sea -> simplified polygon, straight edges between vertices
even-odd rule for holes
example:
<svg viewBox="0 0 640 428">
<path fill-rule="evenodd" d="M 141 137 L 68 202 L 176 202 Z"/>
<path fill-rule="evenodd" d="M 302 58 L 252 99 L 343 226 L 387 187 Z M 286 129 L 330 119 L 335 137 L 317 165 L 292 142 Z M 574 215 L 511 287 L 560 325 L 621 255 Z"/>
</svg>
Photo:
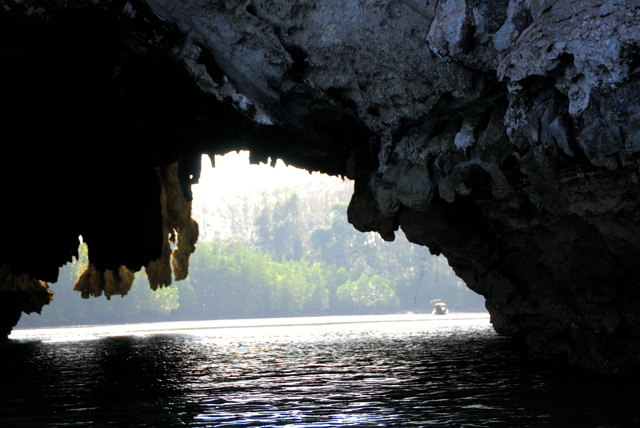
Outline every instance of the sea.
<svg viewBox="0 0 640 428">
<path fill-rule="evenodd" d="M 194 321 L 13 330 L 10 343 L 0 348 L 0 427 L 539 427 L 640 427 L 640 385 L 637 377 L 601 375 L 548 366 L 493 331 L 487 313 L 452 313 L 445 315 L 419 314 Z"/>
</svg>

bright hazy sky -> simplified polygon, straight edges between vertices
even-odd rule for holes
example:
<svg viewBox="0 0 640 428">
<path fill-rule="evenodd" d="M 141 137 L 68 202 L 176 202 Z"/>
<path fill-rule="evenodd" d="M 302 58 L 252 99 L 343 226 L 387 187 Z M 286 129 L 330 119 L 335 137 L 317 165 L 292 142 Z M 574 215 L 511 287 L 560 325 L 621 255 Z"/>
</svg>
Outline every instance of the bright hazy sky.
<svg viewBox="0 0 640 428">
<path fill-rule="evenodd" d="M 215 156 L 215 168 L 212 168 L 211 160 L 208 155 L 202 155 L 202 169 L 199 184 L 192 187 L 196 198 L 205 198 L 212 193 L 226 195 L 231 195 L 255 189 L 270 188 L 286 185 L 292 181 L 303 180 L 308 178 L 310 174 L 306 171 L 286 165 L 279 159 L 274 168 L 267 164 L 250 165 L 249 160 L 249 151 L 240 152 L 231 152 L 223 156 Z"/>
<path fill-rule="evenodd" d="M 231 152 L 223 156 L 215 156 L 215 168 L 212 168 L 211 161 L 208 155 L 202 155 L 202 168 L 199 183 L 191 187 L 194 193 L 194 202 L 204 202 L 211 199 L 218 199 L 222 197 L 230 197 L 244 193 L 302 184 L 306 182 L 324 183 L 328 185 L 341 183 L 342 179 L 318 173 L 310 173 L 305 170 L 286 165 L 279 159 L 273 168 L 267 162 L 255 165 L 249 164 L 249 151 L 242 151 L 238 152 Z"/>
<path fill-rule="evenodd" d="M 225 229 L 212 216 L 222 205 L 231 204 L 246 195 L 256 195 L 262 192 L 273 192 L 280 188 L 304 186 L 306 190 L 312 191 L 333 186 L 352 186 L 351 182 L 346 183 L 340 178 L 318 173 L 310 173 L 305 170 L 286 165 L 279 159 L 273 168 L 267 163 L 249 164 L 249 151 L 231 152 L 223 156 L 215 156 L 215 168 L 212 167 L 210 158 L 206 155 L 202 155 L 202 170 L 198 184 L 192 186 L 193 196 L 193 215 L 198 223 L 212 225 L 218 230 Z M 202 216 L 208 211 L 206 222 Z"/>
</svg>

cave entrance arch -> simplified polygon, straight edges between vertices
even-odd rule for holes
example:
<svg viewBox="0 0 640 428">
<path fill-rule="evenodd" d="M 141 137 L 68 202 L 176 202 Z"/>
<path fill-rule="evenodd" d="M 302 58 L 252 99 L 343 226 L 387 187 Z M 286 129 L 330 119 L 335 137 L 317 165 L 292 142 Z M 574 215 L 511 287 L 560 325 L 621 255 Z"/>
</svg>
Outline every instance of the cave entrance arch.
<svg viewBox="0 0 640 428">
<path fill-rule="evenodd" d="M 248 150 L 212 157 L 203 155 L 199 182 L 191 186 L 193 194 L 192 215 L 199 225 L 199 238 L 194 252 L 190 257 L 189 277 L 151 292 L 145 271 L 135 273 L 136 278 L 123 299 L 105 294 L 79 302 L 79 290 L 73 291 L 73 286 L 87 266 L 87 248 L 83 243 L 77 262 L 62 267 L 58 282 L 49 286 L 55 293 L 54 301 L 39 315 L 24 316 L 18 327 L 26 327 L 96 323 L 101 324 L 178 320 L 391 313 L 430 312 L 430 299 L 443 298 L 454 312 L 483 311 L 484 299 L 469 290 L 453 272 L 443 256 L 432 256 L 426 248 L 409 243 L 401 232 L 393 243 L 384 241 L 374 232 L 360 233 L 347 222 L 347 203 L 353 191 L 353 183 L 349 180 L 288 166 L 282 161 L 250 164 Z"/>
<path fill-rule="evenodd" d="M 244 254 L 258 265 L 252 275 L 237 278 L 238 282 L 254 280 L 253 288 L 246 289 L 244 299 L 262 290 L 261 306 L 252 312 L 240 311 L 243 316 L 282 316 L 335 314 L 339 313 L 422 312 L 431 310 L 428 302 L 436 297 L 448 300 L 454 311 L 482 311 L 484 300 L 467 288 L 451 269 L 444 258 L 431 255 L 428 249 L 409 243 L 401 231 L 394 242 L 385 242 L 376 232 L 360 233 L 347 222 L 347 204 L 353 193 L 353 182 L 288 166 L 279 160 L 271 167 L 266 164 L 250 165 L 248 152 L 232 152 L 223 157 L 215 156 L 215 168 L 208 168 L 209 160 L 204 156 L 199 185 L 193 185 L 194 195 L 193 215 L 201 225 L 200 247 L 217 247 L 216 257 L 230 257 L 244 245 L 255 251 Z M 228 307 L 243 285 L 216 284 L 213 279 L 211 286 L 218 289 L 230 317 L 235 315 Z M 200 273 L 206 269 L 196 266 L 202 259 L 197 249 L 192 258 L 190 278 L 207 281 Z M 250 266 L 233 266 L 228 270 L 251 271 Z M 381 296 L 377 300 L 369 296 Z"/>
<path fill-rule="evenodd" d="M 165 283 L 172 267 L 163 227 L 180 228 L 186 241 L 176 265 L 182 276 L 194 240 L 188 205 L 177 198 L 198 175 L 199 154 L 249 147 L 258 160 L 274 155 L 303 168 L 350 176 L 356 182 L 348 219 L 360 231 L 377 231 L 390 240 L 400 226 L 410 240 L 446 255 L 459 277 L 486 297 L 496 331 L 524 342 L 539 355 L 556 356 L 580 366 L 613 371 L 640 367 L 640 286 L 639 169 L 638 101 L 640 97 L 638 9 L 633 1 L 593 3 L 593 7 L 577 7 L 577 2 L 559 1 L 547 8 L 542 2 L 494 1 L 486 8 L 475 2 L 350 2 L 350 7 L 334 8 L 332 2 L 308 2 L 310 7 L 266 7 L 264 2 L 223 2 L 217 7 L 187 7 L 189 2 L 148 1 L 72 2 L 34 0 L 5 2 L 0 10 L 0 75 L 3 130 L 9 149 L 0 176 L 7 208 L 0 212 L 4 243 L 0 248 L 0 338 L 20 313 L 36 310 L 49 300 L 49 293 L 38 280 L 55 281 L 59 268 L 77 253 L 79 234 L 88 242 L 97 274 L 87 276 L 82 289 L 89 294 L 104 290 L 100 283 L 127 284 L 129 275 L 117 272 L 122 263 L 135 272 L 162 258 L 149 269 L 153 284 Z M 163 200 L 169 200 L 166 216 L 161 215 Z"/>
</svg>

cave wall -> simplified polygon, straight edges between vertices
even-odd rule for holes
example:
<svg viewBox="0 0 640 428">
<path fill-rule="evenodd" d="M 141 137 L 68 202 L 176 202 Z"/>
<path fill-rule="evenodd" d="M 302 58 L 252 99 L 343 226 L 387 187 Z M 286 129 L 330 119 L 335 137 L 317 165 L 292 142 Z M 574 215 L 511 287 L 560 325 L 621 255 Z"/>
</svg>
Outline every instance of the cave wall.
<svg viewBox="0 0 640 428">
<path fill-rule="evenodd" d="M 485 296 L 495 330 L 527 344 L 539 354 L 607 372 L 640 368 L 639 206 L 640 90 L 640 4 L 636 1 L 451 0 L 431 1 L 365 0 L 145 0 L 119 1 L 3 0 L 0 9 L 0 84 L 2 88 L 3 136 L 12 148 L 0 173 L 7 208 L 1 215 L 7 232 L 0 260 L 13 274 L 54 281 L 59 267 L 76 254 L 79 234 L 88 242 L 90 259 L 100 279 L 83 289 L 104 290 L 104 271 L 137 271 L 165 259 L 156 276 L 167 281 L 167 237 L 174 229 L 163 204 L 170 164 L 176 166 L 173 188 L 180 188 L 181 196 L 174 199 L 186 230 L 195 228 L 188 220 L 189 184 L 197 181 L 199 154 L 249 148 L 253 159 L 280 158 L 298 167 L 346 176 L 356 181 L 348 219 L 360 231 L 376 231 L 390 241 L 400 226 L 410 240 L 444 256 L 469 287 Z"/>
</svg>

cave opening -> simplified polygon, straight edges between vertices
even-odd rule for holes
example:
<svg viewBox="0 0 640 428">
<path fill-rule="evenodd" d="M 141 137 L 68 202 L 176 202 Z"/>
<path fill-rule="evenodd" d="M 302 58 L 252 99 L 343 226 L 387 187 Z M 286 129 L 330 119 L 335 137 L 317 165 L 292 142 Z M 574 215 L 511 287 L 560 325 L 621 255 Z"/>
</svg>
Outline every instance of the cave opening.
<svg viewBox="0 0 640 428">
<path fill-rule="evenodd" d="M 112 297 L 106 292 L 83 301 L 76 285 L 87 267 L 89 248 L 82 242 L 77 259 L 61 268 L 58 281 L 50 286 L 54 293 L 53 300 L 40 314 L 24 315 L 16 328 L 87 324 L 108 324 L 204 319 L 222 319 L 427 312 L 431 312 L 430 300 L 439 299 L 446 301 L 453 312 L 484 312 L 484 299 L 467 288 L 451 269 L 444 257 L 430 254 L 428 248 L 410 243 L 401 231 L 394 242 L 386 242 L 375 232 L 358 232 L 347 220 L 347 205 L 353 191 L 353 181 L 344 178 L 308 171 L 286 164 L 281 160 L 251 163 L 249 151 L 233 151 L 223 155 L 202 155 L 199 182 L 190 186 L 193 197 L 192 216 L 199 226 L 199 237 L 189 263 L 189 276 L 151 291 L 148 270 L 137 272 L 130 288 Z M 174 251 L 178 244 L 173 242 L 170 249 Z"/>
</svg>

